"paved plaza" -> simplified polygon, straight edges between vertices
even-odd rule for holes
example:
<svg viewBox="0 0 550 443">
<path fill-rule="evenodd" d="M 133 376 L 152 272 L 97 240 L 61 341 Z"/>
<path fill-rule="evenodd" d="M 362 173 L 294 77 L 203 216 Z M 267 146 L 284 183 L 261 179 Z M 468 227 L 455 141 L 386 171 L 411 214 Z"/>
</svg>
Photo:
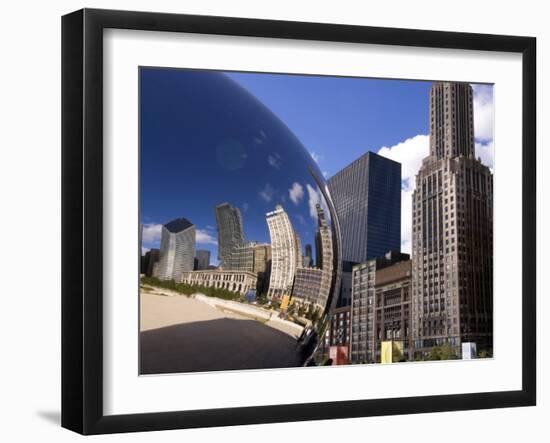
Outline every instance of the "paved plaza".
<svg viewBox="0 0 550 443">
<path fill-rule="evenodd" d="M 141 374 L 150 374 L 272 368 L 292 367 L 299 366 L 296 349 L 296 341 L 290 335 L 268 325 L 264 322 L 248 318 L 237 313 L 220 309 L 193 298 L 180 295 L 168 296 L 142 291 L 140 302 L 140 344 Z"/>
</svg>

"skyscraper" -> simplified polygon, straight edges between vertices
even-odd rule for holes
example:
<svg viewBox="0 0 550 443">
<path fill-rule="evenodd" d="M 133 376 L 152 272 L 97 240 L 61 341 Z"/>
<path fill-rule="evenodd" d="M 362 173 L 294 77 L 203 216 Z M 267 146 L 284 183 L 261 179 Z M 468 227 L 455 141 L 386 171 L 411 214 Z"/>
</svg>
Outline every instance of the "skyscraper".
<svg viewBox="0 0 550 443">
<path fill-rule="evenodd" d="M 459 83 L 434 83 L 430 91 L 430 155 L 424 159 L 416 178 L 416 187 L 413 194 L 412 253 L 413 290 L 412 323 L 414 345 L 417 355 L 426 354 L 430 348 L 448 342 L 459 356 L 461 342 L 476 342 L 478 350 L 492 350 L 493 254 L 492 174 L 488 167 L 475 158 L 473 122 L 473 93 L 470 85 Z"/>
<path fill-rule="evenodd" d="M 226 266 L 231 254 L 237 247 L 242 246 L 245 242 L 244 237 L 242 217 L 239 209 L 230 205 L 229 203 L 223 203 L 215 207 L 218 237 L 218 257 L 221 267 Z"/>
<path fill-rule="evenodd" d="M 207 270 L 210 263 L 210 251 L 206 250 L 197 250 L 196 253 L 196 257 L 197 263 L 196 270 Z"/>
<path fill-rule="evenodd" d="M 401 164 L 372 152 L 368 152 L 328 179 L 328 186 L 340 224 L 342 243 L 342 260 L 361 263 L 373 258 L 380 256 L 390 250 L 399 250 L 401 238 Z"/>
<path fill-rule="evenodd" d="M 192 271 L 194 266 L 195 248 L 196 233 L 194 225 L 185 218 L 178 218 L 166 224 L 162 228 L 158 267 L 157 274 L 158 278 L 165 280 L 172 279 L 179 283 L 183 271 Z"/>
<path fill-rule="evenodd" d="M 289 294 L 292 288 L 293 281 L 297 266 L 298 261 L 296 256 L 297 250 L 297 237 L 287 214 L 281 206 L 277 205 L 275 210 L 266 214 L 266 218 L 269 230 L 271 241 L 271 271 L 268 294 L 270 298 L 278 298 L 285 294 Z"/>
</svg>

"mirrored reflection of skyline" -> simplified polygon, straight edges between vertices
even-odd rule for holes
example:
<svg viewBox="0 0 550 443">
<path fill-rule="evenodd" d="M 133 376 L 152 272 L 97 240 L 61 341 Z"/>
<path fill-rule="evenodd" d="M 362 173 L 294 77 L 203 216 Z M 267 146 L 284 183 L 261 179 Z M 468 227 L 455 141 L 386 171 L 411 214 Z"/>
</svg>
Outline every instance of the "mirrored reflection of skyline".
<svg viewBox="0 0 550 443">
<path fill-rule="evenodd" d="M 211 264 L 217 264 L 218 241 L 215 207 L 225 202 L 239 209 L 243 222 L 244 237 L 249 241 L 269 244 L 270 238 L 265 215 L 281 204 L 287 213 L 294 229 L 304 246 L 308 243 L 314 247 L 317 219 L 316 204 L 326 205 L 317 185 L 304 166 L 309 164 L 319 176 L 323 176 L 314 161 L 293 134 L 282 125 L 274 125 L 272 113 L 239 87 L 224 87 L 233 80 L 220 73 L 176 70 L 141 69 L 141 222 L 144 226 L 143 243 L 145 248 L 157 247 L 160 237 L 158 225 L 183 216 L 196 226 L 196 248 L 211 251 Z M 193 110 L 184 104 L 192 102 Z M 214 89 L 217 95 L 211 98 Z"/>
</svg>

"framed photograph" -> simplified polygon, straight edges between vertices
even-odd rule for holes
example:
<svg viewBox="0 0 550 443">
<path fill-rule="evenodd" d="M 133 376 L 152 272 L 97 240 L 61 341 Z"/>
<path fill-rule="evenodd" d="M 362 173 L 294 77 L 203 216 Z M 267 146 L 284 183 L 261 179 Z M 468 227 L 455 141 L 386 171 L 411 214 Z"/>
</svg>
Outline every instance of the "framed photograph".
<svg viewBox="0 0 550 443">
<path fill-rule="evenodd" d="M 535 38 L 202 16 L 83 9 L 62 19 L 62 284 L 62 426 L 83 434 L 93 434 L 536 405 L 536 140 Z"/>
</svg>

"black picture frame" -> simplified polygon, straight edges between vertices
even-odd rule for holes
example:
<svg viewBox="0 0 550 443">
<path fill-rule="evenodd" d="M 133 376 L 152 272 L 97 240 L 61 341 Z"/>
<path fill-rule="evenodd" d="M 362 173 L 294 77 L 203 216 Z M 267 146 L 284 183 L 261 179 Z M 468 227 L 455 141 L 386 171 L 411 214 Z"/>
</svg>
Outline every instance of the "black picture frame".
<svg viewBox="0 0 550 443">
<path fill-rule="evenodd" d="M 207 16 L 83 9 L 64 16 L 62 20 L 62 426 L 83 434 L 95 434 L 326 419 L 526 406 L 536 405 L 536 38 L 525 37 L 340 25 Z M 523 244 L 522 271 L 522 389 L 515 391 L 293 404 L 121 415 L 103 415 L 102 275 L 103 213 L 103 146 L 103 30 L 108 28 L 309 40 L 436 48 L 447 48 L 518 53 L 522 55 L 523 82 L 522 123 Z"/>
</svg>

